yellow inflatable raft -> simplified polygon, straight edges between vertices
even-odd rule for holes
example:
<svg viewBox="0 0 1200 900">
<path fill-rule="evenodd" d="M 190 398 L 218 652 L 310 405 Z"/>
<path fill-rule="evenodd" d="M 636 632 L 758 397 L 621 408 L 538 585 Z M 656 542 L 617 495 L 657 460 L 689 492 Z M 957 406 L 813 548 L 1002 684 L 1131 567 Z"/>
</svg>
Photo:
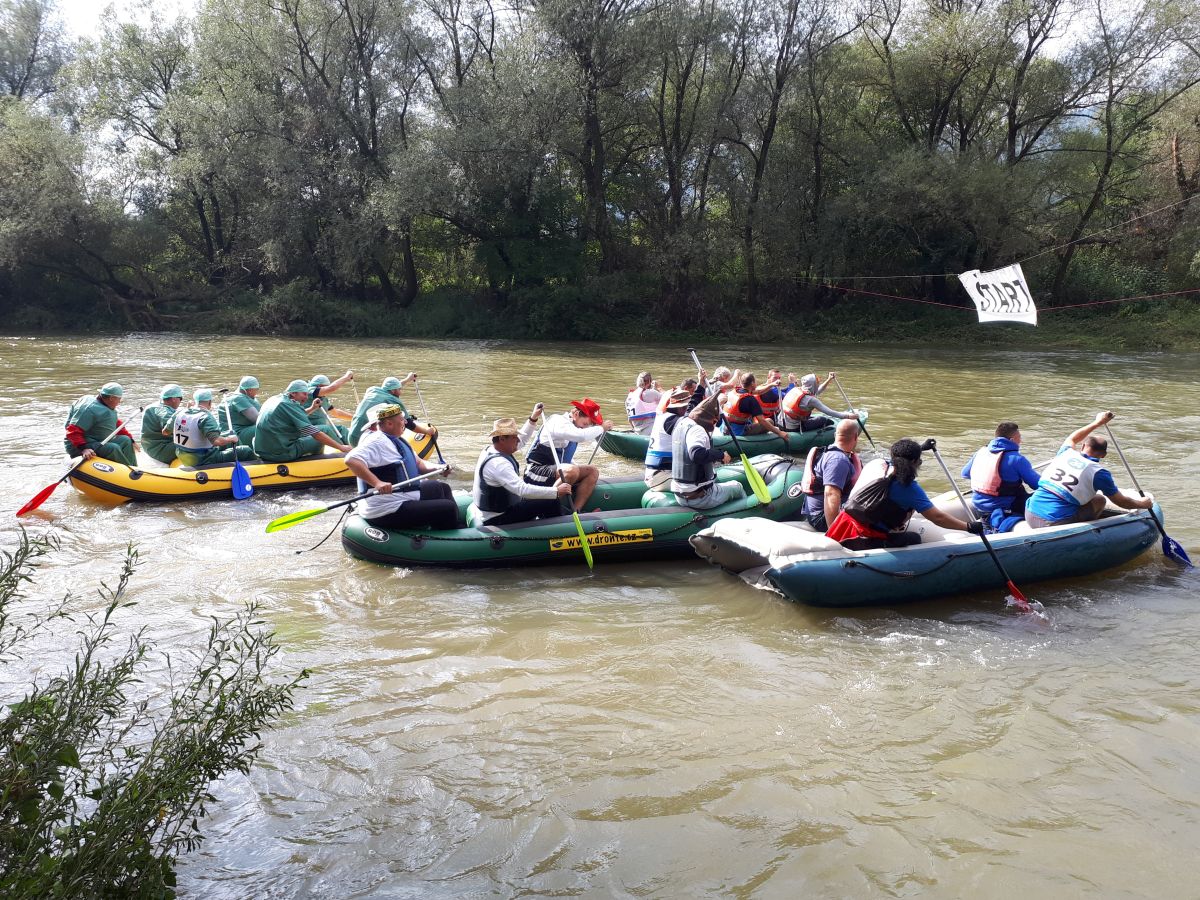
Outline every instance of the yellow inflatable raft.
<svg viewBox="0 0 1200 900">
<path fill-rule="evenodd" d="M 233 463 L 228 463 L 194 468 L 180 466 L 177 461 L 170 467 L 130 467 L 111 460 L 95 457 L 76 466 L 69 476 L 72 485 L 82 494 L 100 502 L 116 505 L 131 501 L 148 502 L 232 499 L 232 483 Z M 327 451 L 325 455 L 284 463 L 249 461 L 243 463 L 256 492 L 293 490 L 352 484 L 355 478 L 346 465 L 343 454 Z M 422 459 L 434 452 L 429 436 L 410 433 L 409 443 Z"/>
</svg>

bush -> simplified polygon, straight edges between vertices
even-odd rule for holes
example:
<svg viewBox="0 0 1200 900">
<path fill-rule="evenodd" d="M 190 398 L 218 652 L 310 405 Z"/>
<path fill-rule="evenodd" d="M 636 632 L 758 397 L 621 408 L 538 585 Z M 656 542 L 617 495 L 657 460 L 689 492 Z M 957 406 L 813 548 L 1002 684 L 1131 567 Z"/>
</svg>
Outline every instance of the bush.
<svg viewBox="0 0 1200 900">
<path fill-rule="evenodd" d="M 23 530 L 14 552 L 0 552 L 0 658 L 6 661 L 35 653 L 34 640 L 57 627 L 79 636 L 74 659 L 60 674 L 40 677 L 22 697 L 0 696 L 6 708 L 0 721 L 0 894 L 6 898 L 110 896 L 174 897 L 174 859 L 201 842 L 200 821 L 213 799 L 208 786 L 225 772 L 248 772 L 257 752 L 259 732 L 292 705 L 293 693 L 306 672 L 277 684 L 268 679 L 268 669 L 279 648 L 262 628 L 253 604 L 229 620 L 214 619 L 195 667 L 189 671 L 170 670 L 174 691 L 167 697 L 133 696 L 154 655 L 143 629 L 122 640 L 115 621 L 122 609 L 132 605 L 124 596 L 138 557 L 130 547 L 115 590 L 102 585 L 103 610 L 78 627 L 72 618 L 73 596 L 47 606 L 49 613 L 30 613 L 22 593 L 33 581 L 40 560 L 57 547 L 51 538 L 30 539 Z"/>
<path fill-rule="evenodd" d="M 361 337 L 379 335 L 379 309 L 373 306 L 354 303 L 343 299 L 331 298 L 314 289 L 302 280 L 296 280 L 271 291 L 260 303 L 252 321 L 245 330 L 272 335 Z"/>
</svg>

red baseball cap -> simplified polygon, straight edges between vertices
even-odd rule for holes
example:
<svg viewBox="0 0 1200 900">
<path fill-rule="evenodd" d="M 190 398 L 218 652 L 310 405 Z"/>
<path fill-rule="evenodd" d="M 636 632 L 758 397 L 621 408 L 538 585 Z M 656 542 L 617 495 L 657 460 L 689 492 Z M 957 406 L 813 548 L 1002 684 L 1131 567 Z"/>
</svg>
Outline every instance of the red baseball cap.
<svg viewBox="0 0 1200 900">
<path fill-rule="evenodd" d="M 595 425 L 604 425 L 604 420 L 600 412 L 600 408 L 597 402 L 587 397 L 580 401 L 571 401 L 571 405 L 587 416 Z"/>
</svg>

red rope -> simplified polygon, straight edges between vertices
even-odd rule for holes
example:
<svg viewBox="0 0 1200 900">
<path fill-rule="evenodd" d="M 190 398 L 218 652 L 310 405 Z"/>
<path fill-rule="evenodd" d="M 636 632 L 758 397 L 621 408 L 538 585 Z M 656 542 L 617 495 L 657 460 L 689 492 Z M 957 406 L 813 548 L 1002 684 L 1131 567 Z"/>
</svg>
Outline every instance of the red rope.
<svg viewBox="0 0 1200 900">
<path fill-rule="evenodd" d="M 1200 293 L 1200 288 L 1177 291 L 1090 302 L 1052 307 L 1042 307 L 1038 309 L 1039 314 L 1069 309 L 1136 301 L 1158 299 Z M 832 285 L 826 285 L 834 290 L 846 292 L 936 306 L 969 312 L 975 312 L 974 306 L 962 306 L 897 295 Z"/>
</svg>

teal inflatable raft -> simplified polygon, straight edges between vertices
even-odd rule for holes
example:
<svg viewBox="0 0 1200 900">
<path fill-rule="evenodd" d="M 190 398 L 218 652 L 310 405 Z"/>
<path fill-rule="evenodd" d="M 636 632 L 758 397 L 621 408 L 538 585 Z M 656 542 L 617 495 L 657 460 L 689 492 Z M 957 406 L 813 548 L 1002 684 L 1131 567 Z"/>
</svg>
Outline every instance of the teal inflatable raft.
<svg viewBox="0 0 1200 900">
<path fill-rule="evenodd" d="M 835 438 L 835 425 L 808 432 L 785 432 L 786 441 L 770 433 L 740 437 L 737 442 L 748 456 L 763 454 L 783 454 L 804 458 L 812 447 L 830 445 Z M 639 461 L 644 461 L 650 437 L 630 431 L 613 430 L 605 433 L 600 445 L 603 449 L 615 455 Z M 732 438 L 725 434 L 713 433 L 713 446 L 729 453 L 736 458 L 738 451 Z M 861 410 L 863 423 L 867 421 L 866 410 Z"/>
<path fill-rule="evenodd" d="M 919 515 L 914 515 L 907 529 L 922 534 L 922 543 L 908 548 L 851 551 L 805 525 L 745 518 L 737 522 L 719 522 L 690 539 L 696 553 L 756 586 L 775 590 L 794 602 L 821 607 L 885 606 L 977 591 L 1005 592 L 1004 582 L 980 539 L 965 532 L 944 530 Z M 1019 587 L 1043 580 L 1087 576 L 1134 560 L 1157 542 L 1159 533 L 1146 510 L 1125 511 L 1110 503 L 1100 518 L 1092 522 L 1063 525 L 1033 530 L 1023 523 L 1013 532 L 989 536 L 989 541 L 1014 582 Z M 954 495 L 941 495 L 933 501 L 942 510 L 962 517 Z M 1162 509 L 1156 504 L 1153 511 L 1162 520 Z"/>
<path fill-rule="evenodd" d="M 599 506 L 599 511 L 579 514 L 595 563 L 687 557 L 692 554 L 688 539 L 715 520 L 752 515 L 778 521 L 799 512 L 803 501 L 800 484 L 804 468 L 799 460 L 766 455 L 753 460 L 772 494 L 770 504 L 760 504 L 747 487 L 747 497 L 703 512 L 675 505 L 673 495 L 649 490 L 638 477 L 599 481 L 589 505 Z M 573 518 L 569 515 L 500 527 L 474 526 L 474 511 L 468 494 L 456 492 L 464 527 L 445 531 L 391 531 L 372 526 L 357 514 L 349 516 L 342 533 L 342 544 L 353 557 L 379 563 L 400 566 L 484 567 L 546 565 L 585 565 L 581 544 Z M 746 487 L 743 465 L 720 466 L 717 473 L 720 481 L 736 480 Z"/>
</svg>

